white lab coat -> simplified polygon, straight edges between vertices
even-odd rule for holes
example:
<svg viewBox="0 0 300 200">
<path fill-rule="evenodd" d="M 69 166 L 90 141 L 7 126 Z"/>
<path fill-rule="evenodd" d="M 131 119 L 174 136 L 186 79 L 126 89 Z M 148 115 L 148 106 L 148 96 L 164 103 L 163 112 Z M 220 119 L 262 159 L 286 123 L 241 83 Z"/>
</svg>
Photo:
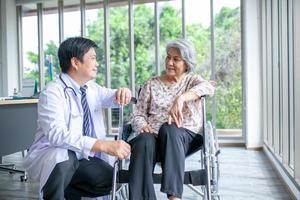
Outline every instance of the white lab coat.
<svg viewBox="0 0 300 200">
<path fill-rule="evenodd" d="M 74 151 L 79 159 L 83 158 L 88 159 L 89 155 L 93 157 L 94 153 L 90 151 L 96 140 L 97 139 L 86 136 L 83 136 L 82 129 L 83 131 L 83 112 L 81 104 L 81 93 L 77 84 L 66 74 L 62 74 L 61 77 L 67 85 L 75 90 L 68 88 L 67 90 L 63 82 L 58 78 L 53 82 L 47 85 L 40 95 L 38 106 L 38 123 L 37 132 L 33 144 L 30 148 L 28 153 L 24 161 L 24 168 L 28 173 L 28 177 L 34 180 L 39 181 L 40 185 L 40 195 L 42 195 L 41 191 L 54 167 L 58 163 L 68 160 L 68 149 Z M 93 120 L 95 133 L 98 139 L 104 139 L 106 134 L 103 120 L 102 109 L 110 107 L 117 107 L 118 105 L 115 101 L 115 94 L 116 90 L 104 88 L 100 86 L 93 81 L 90 81 L 86 84 L 88 85 L 87 94 L 87 99 L 91 112 L 91 116 Z"/>
</svg>

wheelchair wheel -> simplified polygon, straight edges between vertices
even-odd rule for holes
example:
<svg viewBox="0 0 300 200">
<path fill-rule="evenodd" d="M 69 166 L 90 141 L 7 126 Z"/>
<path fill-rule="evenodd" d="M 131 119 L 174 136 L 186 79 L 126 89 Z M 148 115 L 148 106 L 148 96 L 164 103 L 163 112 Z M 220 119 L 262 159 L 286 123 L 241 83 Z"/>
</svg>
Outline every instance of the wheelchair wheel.
<svg viewBox="0 0 300 200">
<path fill-rule="evenodd" d="M 211 174 L 209 168 L 210 170 L 209 163 L 208 165 L 209 161 L 207 161 L 208 166 L 207 164 L 206 166 L 207 172 L 206 181 L 205 196 L 205 200 L 211 200 Z"/>
<path fill-rule="evenodd" d="M 120 192 L 120 193 L 121 198 L 119 199 L 124 200 L 128 200 L 129 198 L 129 188 L 127 183 L 122 189 Z"/>
<path fill-rule="evenodd" d="M 205 200 L 219 200 L 220 198 L 218 188 L 218 184 L 220 176 L 219 162 L 218 159 L 219 149 L 217 137 L 213 132 L 213 130 L 212 126 L 210 122 L 205 123 L 205 131 L 204 135 L 205 141 L 205 145 L 204 160 L 205 168 L 207 175 L 206 183 L 207 182 L 205 190 Z"/>
<path fill-rule="evenodd" d="M 128 187 L 127 183 L 126 185 L 123 185 L 121 189 L 117 192 L 116 197 L 115 199 L 118 200 L 128 200 L 129 198 Z"/>
<path fill-rule="evenodd" d="M 212 186 L 212 199 L 215 200 L 219 200 L 220 198 L 219 191 L 219 187 L 220 171 L 218 155 L 220 154 L 220 152 L 218 140 L 216 133 L 214 132 L 210 123 L 209 121 L 209 123 L 211 133 L 210 135 L 212 136 L 211 141 L 211 158 L 212 178 L 211 182 Z"/>
<path fill-rule="evenodd" d="M 206 181 L 204 193 L 204 200 L 211 200 L 211 168 L 210 163 L 211 165 L 211 156 L 210 139 L 210 130 L 206 123 L 205 125 L 204 138 L 204 157 L 204 168 L 206 172 Z"/>
</svg>

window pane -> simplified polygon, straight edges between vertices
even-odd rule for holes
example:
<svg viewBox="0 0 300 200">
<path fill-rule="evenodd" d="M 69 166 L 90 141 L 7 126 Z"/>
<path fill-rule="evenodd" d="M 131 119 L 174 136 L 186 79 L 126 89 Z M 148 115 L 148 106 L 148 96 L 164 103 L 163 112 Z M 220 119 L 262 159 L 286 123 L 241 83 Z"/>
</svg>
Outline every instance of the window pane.
<svg viewBox="0 0 300 200">
<path fill-rule="evenodd" d="M 104 84 L 105 86 L 105 64 L 104 55 L 105 57 L 104 38 L 104 16 L 103 3 L 99 1 L 98 2 L 92 1 L 86 1 L 86 37 L 92 40 L 98 45 L 98 49 L 96 50 L 97 56 L 97 60 L 99 64 L 98 69 L 98 74 L 96 80 L 96 82 L 103 86 Z"/>
<path fill-rule="evenodd" d="M 80 2 L 79 0 L 76 0 L 72 1 L 64 1 L 64 14 L 63 19 L 64 17 L 64 39 L 66 39 L 70 37 L 79 36 L 81 35 L 81 21 L 80 6 Z"/>
<path fill-rule="evenodd" d="M 215 1 L 214 7 L 215 27 L 215 39 L 216 73 L 217 86 L 216 91 L 217 112 L 216 127 L 217 129 L 236 129 L 229 132 L 242 136 L 241 135 L 242 121 L 242 98 L 241 65 L 241 45 L 240 14 L 240 0 L 224 0 L 220 1 Z M 228 134 L 228 130 L 224 132 Z"/>
<path fill-rule="evenodd" d="M 117 6 L 113 7 L 113 4 L 109 9 L 109 18 L 110 40 L 110 58 L 111 80 L 111 84 L 112 88 L 129 87 L 129 39 L 128 15 L 128 5 L 121 6 Z M 114 109 L 112 112 L 112 126 L 114 127 L 118 126 L 118 112 Z M 127 106 L 124 113 L 125 121 L 129 116 L 129 111 Z"/>
<path fill-rule="evenodd" d="M 187 39 L 193 43 L 195 47 L 197 54 L 197 63 L 198 63 L 193 72 L 194 74 L 198 74 L 207 80 L 211 80 L 211 44 L 210 13 L 210 0 L 205 0 L 201 1 L 195 0 L 186 0 L 186 35 Z M 206 103 L 207 120 L 212 120 L 211 107 L 212 109 L 212 102 L 210 98 Z"/>
<path fill-rule="evenodd" d="M 129 87 L 129 77 L 123 75 L 128 74 L 129 70 L 129 49 L 128 45 L 129 37 L 128 39 L 129 34 L 128 21 L 128 6 L 124 6 L 120 7 L 109 7 L 109 17 L 110 39 L 110 58 L 111 76 L 111 80 L 112 88 L 123 87 Z"/>
<path fill-rule="evenodd" d="M 143 84 L 147 80 L 155 74 L 155 35 L 154 30 L 155 32 L 154 21 L 154 3 L 149 3 L 147 4 L 138 4 L 134 6 L 134 33 L 135 57 L 136 79 L 136 92 Z"/>
<path fill-rule="evenodd" d="M 289 135 L 288 133 L 289 139 L 289 165 L 293 170 L 294 168 L 295 152 L 295 116 L 294 114 L 295 110 L 294 104 L 295 105 L 295 97 L 294 90 L 295 86 L 294 75 L 294 44 L 293 25 L 294 25 L 293 16 L 294 12 L 292 11 L 294 10 L 293 5 L 293 1 L 288 1 L 288 47 L 289 45 L 288 54 L 288 59 L 289 64 L 288 69 L 289 67 Z"/>
<path fill-rule="evenodd" d="M 35 79 L 38 83 L 38 36 L 37 21 L 37 17 L 36 4 L 27 4 L 22 6 L 22 12 L 23 10 L 22 17 L 22 24 L 23 30 L 22 28 L 23 44 L 22 42 L 23 48 L 23 67 L 24 65 L 23 74 L 23 78 L 30 79 Z"/>
<path fill-rule="evenodd" d="M 191 41 L 194 45 L 196 49 L 197 54 L 197 58 L 198 64 L 194 72 L 194 73 L 199 74 L 206 79 L 210 79 L 211 74 L 210 57 L 210 41 L 211 43 L 210 36 L 210 0 L 205 0 L 201 1 L 195 0 L 187 0 L 186 3 L 186 18 L 186 29 L 187 39 Z"/>
<path fill-rule="evenodd" d="M 160 52 L 162 57 L 161 62 L 161 66 L 162 64 L 161 70 L 164 71 L 165 69 L 164 59 L 166 55 L 165 48 L 167 43 L 175 39 L 182 38 L 182 21 L 181 0 L 173 0 L 175 1 L 166 2 L 162 2 L 158 3 L 159 11 L 159 17 L 160 23 L 159 21 L 160 35 Z"/>
<path fill-rule="evenodd" d="M 51 1 L 49 2 L 45 2 L 44 4 L 43 11 L 44 9 L 43 16 L 43 39 L 44 45 L 43 50 L 44 48 L 45 62 L 45 80 L 47 84 L 50 81 L 55 79 L 56 75 L 60 74 L 60 68 L 57 54 L 59 42 L 58 20 L 58 8 L 57 1 Z"/>
</svg>

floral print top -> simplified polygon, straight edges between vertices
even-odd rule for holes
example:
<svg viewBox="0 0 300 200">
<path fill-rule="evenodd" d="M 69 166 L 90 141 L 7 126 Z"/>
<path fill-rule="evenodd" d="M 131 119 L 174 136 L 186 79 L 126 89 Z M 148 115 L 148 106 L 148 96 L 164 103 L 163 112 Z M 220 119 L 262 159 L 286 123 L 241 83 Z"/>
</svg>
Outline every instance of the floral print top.
<svg viewBox="0 0 300 200">
<path fill-rule="evenodd" d="M 167 84 L 161 81 L 159 77 L 154 77 L 147 81 L 141 89 L 139 96 L 138 101 L 134 109 L 132 114 L 131 119 L 132 126 L 134 131 L 139 132 L 142 128 L 148 124 L 154 129 L 154 133 L 158 134 L 158 131 L 162 124 L 168 121 L 169 110 L 170 110 L 172 106 L 176 96 L 180 95 L 187 91 L 191 91 L 198 95 L 199 97 L 203 95 L 208 95 L 212 96 L 214 92 L 214 86 L 208 81 L 207 81 L 198 75 L 194 75 L 186 74 L 179 82 L 172 84 Z M 182 110 L 183 114 L 183 120 L 182 127 L 183 127 L 192 131 L 195 133 L 201 133 L 202 125 L 202 110 L 200 98 L 194 101 L 185 102 Z"/>
</svg>

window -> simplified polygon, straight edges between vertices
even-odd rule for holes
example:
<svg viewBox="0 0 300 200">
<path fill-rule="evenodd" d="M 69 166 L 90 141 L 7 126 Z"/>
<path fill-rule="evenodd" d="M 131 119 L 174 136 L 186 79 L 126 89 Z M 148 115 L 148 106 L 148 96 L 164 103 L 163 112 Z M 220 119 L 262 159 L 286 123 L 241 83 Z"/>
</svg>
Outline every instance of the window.
<svg viewBox="0 0 300 200">
<path fill-rule="evenodd" d="M 43 38 L 44 48 L 43 46 L 45 59 L 44 58 L 45 64 L 45 79 L 46 83 L 55 79 L 56 75 L 60 74 L 60 68 L 58 59 L 57 54 L 57 52 L 59 44 L 59 38 L 58 25 L 57 27 L 58 21 L 58 9 L 57 2 L 55 1 L 44 2 L 44 6 L 43 8 L 44 12 L 43 19 Z"/>
<path fill-rule="evenodd" d="M 263 93 L 263 101 L 266 108 L 263 109 L 264 115 L 265 133 L 264 141 L 266 148 L 280 165 L 284 172 L 289 174 L 290 177 L 294 177 L 297 183 L 299 182 L 297 174 L 299 174 L 299 162 L 297 152 L 297 117 L 297 92 L 297 67 L 295 56 L 297 50 L 295 41 L 297 41 L 295 34 L 296 24 L 294 20 L 298 19 L 297 15 L 294 11 L 296 5 L 293 0 L 285 1 L 272 1 L 268 0 L 263 4 L 262 15 L 263 22 L 262 24 L 264 41 L 262 54 L 263 58 L 263 78 L 264 82 Z"/>
<path fill-rule="evenodd" d="M 129 44 L 128 9 L 127 5 L 122 6 L 118 6 L 113 7 L 109 5 L 109 18 L 110 40 L 110 59 L 111 81 L 111 88 L 129 87 Z M 112 126 L 117 128 L 118 124 L 118 110 L 114 109 L 112 111 Z M 129 112 L 126 106 L 125 111 L 125 119 L 129 118 Z"/>
<path fill-rule="evenodd" d="M 211 1 L 187 0 L 183 2 L 179 0 L 163 1 L 144 3 L 138 0 L 134 0 L 133 11 L 134 57 L 135 85 L 137 90 L 144 82 L 164 69 L 165 46 L 169 41 L 183 37 L 183 31 L 189 40 L 193 42 L 196 48 L 198 65 L 193 73 L 201 74 L 206 79 L 217 79 L 217 88 L 215 98 L 216 105 L 209 102 L 208 109 L 210 115 L 212 108 L 216 111 L 216 119 L 212 116 L 207 118 L 216 122 L 216 127 L 219 133 L 227 136 L 229 128 L 231 133 L 238 133 L 233 136 L 241 136 L 242 119 L 241 68 L 240 50 L 241 46 L 240 29 L 240 0 L 234 0 L 214 1 L 214 45 L 212 45 L 211 8 Z M 63 3 L 63 32 L 59 28 L 60 13 L 58 7 L 58 1 L 49 1 L 43 2 L 43 41 L 45 78 L 46 82 L 53 80 L 60 71 L 57 58 L 57 49 L 59 45 L 59 38 L 60 34 L 65 38 L 81 35 L 81 24 L 85 24 L 85 36 L 95 41 L 98 46 L 97 53 L 97 58 L 100 65 L 96 82 L 105 86 L 105 73 L 109 72 L 108 76 L 112 88 L 130 87 L 130 49 L 129 14 L 128 1 L 108 1 L 108 10 L 109 46 L 105 47 L 105 29 L 104 2 L 99 0 L 86 0 L 84 5 L 85 11 L 85 17 L 81 18 L 81 5 L 79 0 L 72 1 L 66 0 Z M 38 80 L 38 53 L 36 4 L 25 4 L 21 5 L 25 13 L 22 19 L 23 27 L 24 77 L 30 77 Z M 158 52 L 156 48 L 156 35 L 155 4 L 158 8 L 158 23 L 159 31 Z M 108 112 L 108 123 L 117 126 L 117 112 L 113 110 L 112 115 Z M 105 49 L 109 49 L 109 64 L 105 67 Z M 128 119 L 130 109 L 126 107 L 125 112 L 125 120 Z M 185 4 L 185 18 L 183 14 L 182 3 Z M 183 17 L 186 19 L 183 28 Z M 214 52 L 215 57 L 210 55 Z M 30 41 L 30 45 L 25 43 Z M 214 58 L 215 62 L 210 61 Z"/>
<path fill-rule="evenodd" d="M 164 71 L 165 65 L 164 61 L 166 56 L 165 48 L 166 44 L 170 41 L 178 38 L 182 38 L 182 17 L 181 2 L 183 1 L 177 0 L 173 0 L 175 1 L 165 2 L 160 2 L 158 3 L 159 9 L 159 18 L 160 40 L 160 48 L 162 59 L 161 58 L 161 63 L 162 65 L 161 70 Z"/>
<path fill-rule="evenodd" d="M 105 63 L 104 59 L 105 55 L 104 40 L 104 16 L 103 3 L 98 1 L 86 1 L 86 37 L 92 40 L 98 45 L 97 54 L 97 60 L 99 64 L 98 70 L 98 74 L 96 80 L 96 82 L 100 84 L 101 85 L 105 85 L 105 79 L 104 75 L 105 69 Z"/>
<path fill-rule="evenodd" d="M 136 83 L 137 91 L 141 85 L 147 80 L 151 77 L 155 75 L 155 36 L 154 7 L 154 3 L 148 3 L 146 4 L 136 4 L 134 7 L 134 39 L 135 55 Z"/>
<path fill-rule="evenodd" d="M 66 39 L 70 37 L 79 36 L 81 35 L 81 26 L 80 7 L 80 1 L 78 0 L 71 1 L 67 0 L 65 1 L 64 2 L 64 17 L 63 15 L 64 21 L 64 39 Z"/>
<path fill-rule="evenodd" d="M 215 38 L 215 67 L 216 71 L 215 78 L 217 83 L 215 96 L 216 100 L 216 128 L 219 129 L 219 134 L 233 136 L 242 136 L 241 130 L 242 126 L 242 79 L 241 72 L 242 68 L 241 59 L 241 48 L 240 1 L 238 0 L 224 0 L 220 1 L 215 1 L 214 8 Z"/>
<path fill-rule="evenodd" d="M 289 154 L 288 159 L 288 165 L 292 168 L 290 169 L 294 169 L 294 163 L 295 143 L 295 123 L 294 116 L 295 118 L 294 107 L 294 77 L 294 45 L 293 24 L 293 13 L 294 15 L 293 8 L 293 0 L 289 0 L 288 3 L 288 55 L 288 64 L 289 72 L 288 76 L 289 84 L 289 110 L 289 124 L 288 145 L 289 149 L 288 150 Z"/>
<path fill-rule="evenodd" d="M 201 1 L 201 5 L 199 5 L 199 1 L 195 0 L 187 0 L 186 3 L 186 18 L 186 25 L 187 37 L 195 46 L 197 54 L 197 58 L 198 64 L 194 72 L 194 73 L 199 74 L 206 79 L 211 79 L 211 65 L 210 58 L 211 42 L 210 17 L 210 0 Z M 191 12 L 189 11 L 194 10 Z"/>
<path fill-rule="evenodd" d="M 27 79 L 34 79 L 38 82 L 39 81 L 38 74 L 38 42 L 37 40 L 38 36 L 37 23 L 37 19 L 36 4 L 27 4 L 22 6 L 22 12 L 23 10 L 22 17 L 22 25 L 23 29 L 22 30 L 23 42 L 22 47 L 23 45 L 23 77 Z"/>
</svg>

